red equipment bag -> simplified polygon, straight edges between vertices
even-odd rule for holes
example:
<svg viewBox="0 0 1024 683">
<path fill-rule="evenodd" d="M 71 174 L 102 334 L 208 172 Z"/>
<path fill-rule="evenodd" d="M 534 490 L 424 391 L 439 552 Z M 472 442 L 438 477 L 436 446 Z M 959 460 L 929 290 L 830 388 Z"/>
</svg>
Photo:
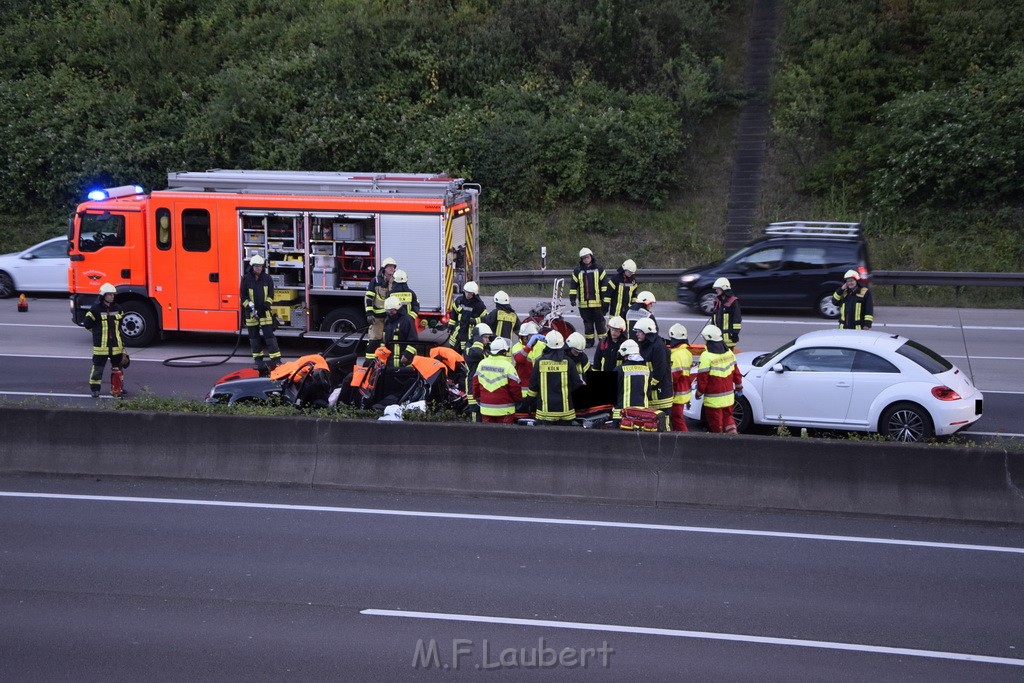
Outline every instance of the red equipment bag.
<svg viewBox="0 0 1024 683">
<path fill-rule="evenodd" d="M 660 411 L 648 408 L 626 408 L 622 410 L 620 425 L 620 429 L 633 431 L 654 432 L 662 432 L 667 431 L 665 415 Z"/>
</svg>

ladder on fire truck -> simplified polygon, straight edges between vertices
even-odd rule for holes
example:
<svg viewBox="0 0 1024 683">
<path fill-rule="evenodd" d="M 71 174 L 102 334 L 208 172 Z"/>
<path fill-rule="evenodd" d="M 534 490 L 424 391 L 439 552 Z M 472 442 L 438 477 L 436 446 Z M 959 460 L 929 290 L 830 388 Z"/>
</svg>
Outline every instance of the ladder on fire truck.
<svg viewBox="0 0 1024 683">
<path fill-rule="evenodd" d="M 177 191 L 238 193 L 248 194 L 261 193 L 345 196 L 364 194 L 416 198 L 454 198 L 465 186 L 464 181 L 434 174 L 410 174 L 392 175 L 380 173 L 275 171 L 213 169 L 201 172 L 168 172 L 168 190 Z"/>
</svg>

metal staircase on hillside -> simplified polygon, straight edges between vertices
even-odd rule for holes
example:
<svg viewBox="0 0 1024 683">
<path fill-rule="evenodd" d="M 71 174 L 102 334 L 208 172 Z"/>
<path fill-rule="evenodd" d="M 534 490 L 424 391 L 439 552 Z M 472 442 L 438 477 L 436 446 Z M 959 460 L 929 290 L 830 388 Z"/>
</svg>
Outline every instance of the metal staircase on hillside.
<svg viewBox="0 0 1024 683">
<path fill-rule="evenodd" d="M 745 102 L 741 107 L 734 146 L 732 174 L 730 184 L 724 248 L 727 253 L 746 243 L 749 239 L 758 208 L 765 160 L 768 133 L 770 128 L 769 93 L 774 67 L 776 44 L 781 22 L 778 0 L 755 0 L 748 38 L 748 46 L 744 77 Z"/>
</svg>

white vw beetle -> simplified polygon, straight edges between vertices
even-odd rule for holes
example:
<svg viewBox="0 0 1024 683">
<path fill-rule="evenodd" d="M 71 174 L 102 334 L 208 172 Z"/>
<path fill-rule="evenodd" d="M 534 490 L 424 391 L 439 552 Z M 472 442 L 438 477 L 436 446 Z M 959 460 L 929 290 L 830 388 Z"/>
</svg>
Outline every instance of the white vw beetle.
<svg viewBox="0 0 1024 683">
<path fill-rule="evenodd" d="M 749 431 L 754 425 L 780 425 L 850 431 L 877 432 L 892 440 L 914 442 L 956 433 L 977 421 L 982 414 L 983 396 L 959 368 L 930 349 L 903 336 L 875 331 L 830 330 L 806 333 L 769 353 L 744 352 L 737 355 L 737 363 L 744 377 L 743 391 L 734 408 L 734 418 L 739 432 Z M 702 402 L 694 399 L 685 412 L 690 419 L 703 419 Z"/>
</svg>

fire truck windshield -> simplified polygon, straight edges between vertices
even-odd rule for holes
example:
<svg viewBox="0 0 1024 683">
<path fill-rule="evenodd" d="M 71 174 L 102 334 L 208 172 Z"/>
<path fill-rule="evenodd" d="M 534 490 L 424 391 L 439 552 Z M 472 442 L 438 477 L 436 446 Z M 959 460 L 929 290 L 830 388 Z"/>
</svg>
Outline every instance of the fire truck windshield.
<svg viewBox="0 0 1024 683">
<path fill-rule="evenodd" d="M 80 252 L 95 252 L 106 246 L 125 246 L 125 216 L 106 212 L 102 213 L 82 213 L 77 245 Z"/>
</svg>

